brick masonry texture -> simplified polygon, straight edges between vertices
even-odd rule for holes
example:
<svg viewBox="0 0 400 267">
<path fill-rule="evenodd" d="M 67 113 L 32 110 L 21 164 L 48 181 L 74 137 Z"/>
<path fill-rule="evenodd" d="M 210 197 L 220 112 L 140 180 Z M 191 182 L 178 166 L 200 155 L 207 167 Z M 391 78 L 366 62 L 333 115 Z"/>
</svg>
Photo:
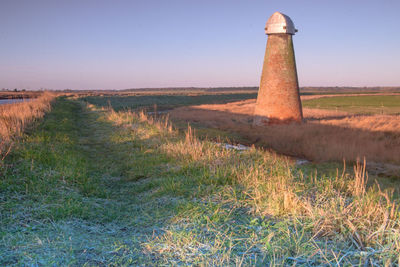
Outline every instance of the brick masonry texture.
<svg viewBox="0 0 400 267">
<path fill-rule="evenodd" d="M 292 39 L 292 35 L 288 34 L 270 34 L 268 37 L 259 91 L 254 116 L 254 125 L 264 125 L 280 123 L 301 122 L 303 117 L 302 112 L 302 108 L 300 99 L 296 65 Z"/>
</svg>

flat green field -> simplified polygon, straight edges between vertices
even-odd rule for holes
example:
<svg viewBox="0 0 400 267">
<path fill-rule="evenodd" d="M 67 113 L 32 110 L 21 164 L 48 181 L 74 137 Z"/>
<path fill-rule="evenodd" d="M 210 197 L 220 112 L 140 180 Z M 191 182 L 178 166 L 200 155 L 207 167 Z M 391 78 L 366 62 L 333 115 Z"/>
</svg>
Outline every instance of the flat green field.
<svg viewBox="0 0 400 267">
<path fill-rule="evenodd" d="M 326 97 L 302 101 L 303 107 L 312 108 L 330 109 L 337 110 L 345 111 L 358 114 L 400 114 L 400 96 L 398 95 L 388 96 L 390 95 L 378 95 L 374 96 L 344 96 Z"/>
<path fill-rule="evenodd" d="M 97 106 L 106 106 L 111 105 L 115 110 L 130 109 L 134 109 L 146 107 L 148 110 L 152 110 L 155 104 L 159 110 L 169 109 L 180 106 L 208 104 L 214 103 L 215 104 L 220 104 L 249 99 L 257 98 L 257 93 L 228 93 L 226 94 L 211 94 L 189 95 L 151 95 L 129 96 L 106 96 L 102 97 L 94 96 L 82 98 L 83 100 L 88 102 Z"/>
</svg>

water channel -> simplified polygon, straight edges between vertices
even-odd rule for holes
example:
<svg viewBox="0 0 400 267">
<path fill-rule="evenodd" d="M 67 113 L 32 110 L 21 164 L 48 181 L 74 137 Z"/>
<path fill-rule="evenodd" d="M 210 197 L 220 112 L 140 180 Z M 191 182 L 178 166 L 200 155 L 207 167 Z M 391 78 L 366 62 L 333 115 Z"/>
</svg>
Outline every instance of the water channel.
<svg viewBox="0 0 400 267">
<path fill-rule="evenodd" d="M 0 105 L 5 104 L 9 104 L 18 103 L 26 101 L 30 101 L 30 99 L 0 99 Z"/>
</svg>

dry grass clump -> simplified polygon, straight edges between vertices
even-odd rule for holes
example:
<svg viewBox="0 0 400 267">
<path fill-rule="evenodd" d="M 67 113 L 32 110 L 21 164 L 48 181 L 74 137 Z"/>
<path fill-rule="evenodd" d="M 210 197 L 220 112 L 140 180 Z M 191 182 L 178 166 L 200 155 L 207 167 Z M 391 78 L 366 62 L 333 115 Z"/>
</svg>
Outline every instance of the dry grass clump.
<svg viewBox="0 0 400 267">
<path fill-rule="evenodd" d="M 391 135 L 399 137 L 400 135 L 400 115 L 374 115 L 372 116 L 346 116 L 339 119 L 334 119 L 326 120 L 322 119 L 320 122 L 321 124 L 332 125 L 340 127 L 357 129 L 365 131 L 374 132 L 381 132 L 387 135 Z"/>
<path fill-rule="evenodd" d="M 198 122 L 209 127 L 238 133 L 247 139 L 249 143 L 256 143 L 262 146 L 273 149 L 281 153 L 306 158 L 317 162 L 334 160 L 339 162 L 343 159 L 354 161 L 358 158 L 366 157 L 370 161 L 399 164 L 400 160 L 400 115 L 394 115 L 354 116 L 345 112 L 332 110 L 304 109 L 305 123 L 301 124 L 281 125 L 273 125 L 266 127 L 257 127 L 252 125 L 253 113 L 255 100 L 247 100 L 238 102 L 220 105 L 204 105 L 178 108 L 170 112 L 171 118 L 191 122 Z"/>
<path fill-rule="evenodd" d="M 255 212 L 264 216 L 292 216 L 309 220 L 309 227 L 311 227 L 315 237 L 327 237 L 333 239 L 346 239 L 351 241 L 356 248 L 363 250 L 368 247 L 373 247 L 385 244 L 395 251 L 400 252 L 400 243 L 395 241 L 400 235 L 399 212 L 398 207 L 393 200 L 389 191 L 381 191 L 380 186 L 366 188 L 367 174 L 365 169 L 366 161 L 362 165 L 359 161 L 355 166 L 353 176 L 344 172 L 341 176 L 320 178 L 316 174 L 305 175 L 300 172 L 294 172 L 290 167 L 279 164 L 279 160 L 273 161 L 270 156 L 264 154 L 261 161 L 253 163 L 248 162 L 248 168 L 242 168 L 231 165 L 234 176 L 246 189 L 244 190 L 249 198 L 245 201 L 252 206 Z"/>
<path fill-rule="evenodd" d="M 165 132 L 165 130 L 169 133 L 176 132 L 175 131 L 169 118 L 169 115 L 157 117 L 158 116 L 153 116 L 146 114 L 146 111 L 142 110 L 139 112 L 135 112 L 130 110 L 128 111 L 116 111 L 109 107 L 107 115 L 107 119 L 111 121 L 117 125 L 125 125 L 128 123 L 133 123 L 133 121 L 145 122 L 155 127 L 162 132 Z M 135 124 L 131 126 L 135 129 Z M 88 104 L 89 107 L 94 105 Z"/>
<path fill-rule="evenodd" d="M 19 103 L 11 104 L 5 104 L 0 106 L 0 152 L 2 159 L 8 153 L 11 147 L 12 140 L 16 137 L 20 136 L 26 127 L 38 118 L 42 117 L 45 113 L 49 111 L 51 107 L 51 101 L 55 98 L 55 94 L 48 92 L 44 92 L 42 95 L 35 99 L 28 101 Z"/>
<path fill-rule="evenodd" d="M 215 145 L 211 143 L 207 142 L 203 142 L 197 138 L 195 134 L 195 130 L 189 125 L 185 133 L 185 138 L 181 139 L 176 142 L 167 142 L 161 145 L 161 149 L 165 152 L 171 156 L 185 160 L 194 161 L 200 164 L 211 166 L 216 166 L 223 163 L 225 158 L 225 164 L 227 163 L 226 160 L 230 155 L 229 151 L 222 149 L 212 149 Z"/>
<path fill-rule="evenodd" d="M 317 162 L 324 161 L 339 161 L 343 159 L 354 161 L 360 157 L 365 157 L 370 161 L 400 164 L 400 132 L 389 133 L 378 131 L 369 131 L 358 129 L 356 125 L 364 123 L 362 119 L 354 119 L 353 127 L 346 127 L 343 125 L 331 124 L 328 122 L 311 121 L 300 125 L 277 125 L 266 128 L 255 127 L 251 128 L 252 131 L 243 125 L 237 126 L 237 130 L 245 135 L 250 133 L 250 140 L 256 140 L 265 146 L 286 154 L 303 157 Z"/>
<path fill-rule="evenodd" d="M 195 136 L 195 131 L 189 124 L 187 130 L 185 133 L 185 139 L 178 138 L 178 142 L 164 142 L 160 147 L 169 154 L 175 157 L 186 157 L 190 156 L 190 160 L 198 161 L 203 160 L 210 161 L 215 159 L 215 151 L 211 151 L 209 148 L 209 144 L 202 142 L 197 138 Z M 173 126 L 169 118 L 169 115 L 161 116 L 155 116 L 149 115 L 143 110 L 139 112 L 134 112 L 130 111 L 120 112 L 111 111 L 109 116 L 119 117 L 111 119 L 114 121 L 118 121 L 122 118 L 131 117 L 134 121 L 138 121 L 141 123 L 146 123 L 153 126 L 157 129 L 157 134 L 163 136 L 178 136 L 178 131 Z M 226 154 L 226 151 L 220 150 L 218 156 L 224 156 L 221 154 Z M 133 129 L 138 128 L 134 123 L 133 125 Z M 152 132 L 147 129 L 147 133 Z"/>
</svg>

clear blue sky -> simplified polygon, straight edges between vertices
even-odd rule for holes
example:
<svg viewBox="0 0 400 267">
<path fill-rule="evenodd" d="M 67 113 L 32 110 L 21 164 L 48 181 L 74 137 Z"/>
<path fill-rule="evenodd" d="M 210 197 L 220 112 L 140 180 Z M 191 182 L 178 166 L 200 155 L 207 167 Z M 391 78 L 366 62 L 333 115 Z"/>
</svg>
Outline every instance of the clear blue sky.
<svg viewBox="0 0 400 267">
<path fill-rule="evenodd" d="M 116 0 L 0 0 L 0 88 L 104 89 L 117 89 L 147 87 L 202 86 L 257 86 L 259 82 L 267 38 L 264 32 L 264 26 L 270 15 L 276 11 L 283 12 L 291 17 L 299 31 L 294 37 L 294 41 L 300 86 L 400 86 L 400 1 L 338 0 L 334 1 L 320 0 L 309 1 L 227 0 L 132 0 L 128 1 Z"/>
</svg>

